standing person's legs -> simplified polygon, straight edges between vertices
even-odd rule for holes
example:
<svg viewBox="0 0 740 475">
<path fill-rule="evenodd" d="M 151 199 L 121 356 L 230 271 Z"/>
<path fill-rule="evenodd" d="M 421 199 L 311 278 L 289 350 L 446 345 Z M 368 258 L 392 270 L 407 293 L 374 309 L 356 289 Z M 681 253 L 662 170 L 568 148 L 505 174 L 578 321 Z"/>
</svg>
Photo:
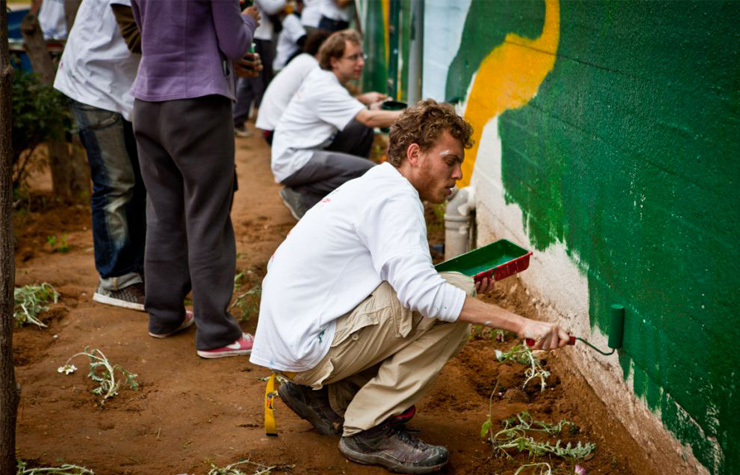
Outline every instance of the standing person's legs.
<svg viewBox="0 0 740 475">
<path fill-rule="evenodd" d="M 240 78 L 237 79 L 236 92 L 236 101 L 233 105 L 233 123 L 235 132 L 244 134 L 246 133 L 245 124 L 249 116 L 250 109 L 255 96 L 254 91 L 254 83 L 253 78 Z"/>
<path fill-rule="evenodd" d="M 332 191 L 347 181 L 361 176 L 375 165 L 371 160 L 343 153 L 326 151 L 315 151 L 308 163 L 281 183 L 286 186 L 291 188 L 301 196 L 304 205 L 308 210 Z"/>
<path fill-rule="evenodd" d="M 374 138 L 374 133 L 373 129 L 353 119 L 344 129 L 337 134 L 331 144 L 325 150 L 330 151 L 334 151 L 362 157 L 369 158 Z"/>
<path fill-rule="evenodd" d="M 259 39 L 255 39 L 255 50 L 260 56 L 261 61 L 263 65 L 263 69 L 255 80 L 255 95 L 254 99 L 255 103 L 255 108 L 259 108 L 264 93 L 274 76 L 273 64 L 275 53 L 273 41 Z"/>
<path fill-rule="evenodd" d="M 156 335 L 172 334 L 185 320 L 184 299 L 192 288 L 188 266 L 188 242 L 185 224 L 183 178 L 174 161 L 162 143 L 161 124 L 165 123 L 164 102 L 148 102 L 136 100 L 134 108 L 134 127 L 142 173 L 149 195 L 147 206 L 147 227 L 145 262 L 146 282 L 146 307 L 149 314 L 149 333 Z"/>
<path fill-rule="evenodd" d="M 462 323 L 449 323 L 423 317 L 403 307 L 389 283 L 383 283 L 370 296 L 351 312 L 338 320 L 336 332 L 329 353 L 315 368 L 295 375 L 292 379 L 296 383 L 317 388 L 327 384 L 332 407 L 340 414 L 344 409 L 344 436 L 350 436 L 377 426 L 392 416 L 399 415 L 418 401 L 432 385 L 449 359 L 456 355 L 468 339 L 469 325 Z M 456 273 L 443 273 L 443 278 L 474 296 L 475 290 L 472 278 Z M 339 395 L 347 392 L 348 382 L 351 387 L 364 380 L 369 380 L 356 393 L 346 408 L 338 407 L 341 403 Z M 361 373 L 377 365 L 377 373 L 373 376 Z"/>
<path fill-rule="evenodd" d="M 122 118 L 121 114 L 101 109 L 70 100 L 70 107 L 78 127 L 80 138 L 85 148 L 90 167 L 93 186 L 91 201 L 95 262 L 100 278 L 100 284 L 93 298 L 102 303 L 144 311 L 142 275 L 144 262 L 144 243 L 146 231 L 146 192 L 141 175 L 131 123 Z"/>
<path fill-rule="evenodd" d="M 224 96 L 207 96 L 200 98 L 170 102 L 166 108 L 163 142 L 170 153 L 182 177 L 183 202 L 187 232 L 188 263 L 193 292 L 193 304 L 198 330 L 196 345 L 199 350 L 211 350 L 231 344 L 242 337 L 242 329 L 227 309 L 231 300 L 236 264 L 236 249 L 235 238 L 230 216 L 230 209 L 233 197 L 235 144 L 230 123 L 231 102 Z"/>
</svg>

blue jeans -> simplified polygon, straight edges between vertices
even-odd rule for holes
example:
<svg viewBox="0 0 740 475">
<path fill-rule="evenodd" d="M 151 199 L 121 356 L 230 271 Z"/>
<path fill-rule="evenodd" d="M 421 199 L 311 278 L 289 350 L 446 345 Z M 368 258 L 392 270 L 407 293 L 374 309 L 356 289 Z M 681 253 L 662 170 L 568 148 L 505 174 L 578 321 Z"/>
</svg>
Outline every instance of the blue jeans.
<svg viewBox="0 0 740 475">
<path fill-rule="evenodd" d="M 132 124 L 124 119 L 121 114 L 86 105 L 70 99 L 70 106 L 79 130 L 79 136 L 86 150 L 93 184 L 91 203 L 95 264 L 103 287 L 110 290 L 116 290 L 142 281 L 146 226 L 146 192 L 141 175 Z"/>
</svg>

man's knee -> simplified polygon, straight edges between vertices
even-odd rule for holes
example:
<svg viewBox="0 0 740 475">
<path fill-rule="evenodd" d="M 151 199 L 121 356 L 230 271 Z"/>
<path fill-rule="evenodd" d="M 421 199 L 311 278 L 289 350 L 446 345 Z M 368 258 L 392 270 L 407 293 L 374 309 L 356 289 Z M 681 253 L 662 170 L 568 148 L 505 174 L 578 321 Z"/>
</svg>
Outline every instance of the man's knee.
<svg viewBox="0 0 740 475">
<path fill-rule="evenodd" d="M 443 272 L 439 274 L 449 283 L 463 290 L 470 296 L 475 296 L 476 294 L 475 284 L 473 278 L 458 272 Z"/>
</svg>

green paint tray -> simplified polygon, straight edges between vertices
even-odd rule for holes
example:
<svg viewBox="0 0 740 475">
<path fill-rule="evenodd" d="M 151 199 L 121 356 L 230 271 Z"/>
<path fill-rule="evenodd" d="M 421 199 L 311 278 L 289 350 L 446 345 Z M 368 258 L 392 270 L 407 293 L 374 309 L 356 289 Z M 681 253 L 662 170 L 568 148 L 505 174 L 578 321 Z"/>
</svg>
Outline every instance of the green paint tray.
<svg viewBox="0 0 740 475">
<path fill-rule="evenodd" d="M 444 272 L 455 271 L 473 277 L 476 282 L 486 277 L 498 281 L 527 269 L 532 252 L 525 249 L 505 239 L 501 239 L 492 243 L 436 265 L 435 267 L 438 272 Z"/>
</svg>

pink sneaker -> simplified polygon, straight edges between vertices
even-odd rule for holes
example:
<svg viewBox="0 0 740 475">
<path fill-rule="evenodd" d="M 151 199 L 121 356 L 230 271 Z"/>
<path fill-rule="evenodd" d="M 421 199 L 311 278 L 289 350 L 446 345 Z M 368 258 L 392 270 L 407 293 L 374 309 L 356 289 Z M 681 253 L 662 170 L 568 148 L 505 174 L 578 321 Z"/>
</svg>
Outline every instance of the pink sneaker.
<svg viewBox="0 0 740 475">
<path fill-rule="evenodd" d="M 194 315 L 192 311 L 186 310 L 185 318 L 179 327 L 173 331 L 165 334 L 156 334 L 149 332 L 149 336 L 156 338 L 165 338 L 169 337 L 186 329 L 193 325 L 194 321 Z"/>
<path fill-rule="evenodd" d="M 250 355 L 253 344 L 253 338 L 251 334 L 247 333 L 243 333 L 242 337 L 241 337 L 232 344 L 219 348 L 208 350 L 198 350 L 197 353 L 200 357 L 209 359 L 234 356 Z"/>
</svg>

